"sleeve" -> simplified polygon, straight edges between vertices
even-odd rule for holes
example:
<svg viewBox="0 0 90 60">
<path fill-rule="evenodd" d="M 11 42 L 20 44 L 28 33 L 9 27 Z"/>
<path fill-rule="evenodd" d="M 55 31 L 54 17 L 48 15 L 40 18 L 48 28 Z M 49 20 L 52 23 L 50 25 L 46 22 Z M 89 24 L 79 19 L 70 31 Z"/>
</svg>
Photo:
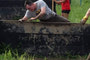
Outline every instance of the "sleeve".
<svg viewBox="0 0 90 60">
<path fill-rule="evenodd" d="M 31 18 L 31 13 L 28 9 L 25 14 L 25 17 L 30 18 Z"/>
<path fill-rule="evenodd" d="M 46 3 L 42 0 L 40 0 L 40 6 L 41 8 L 46 7 Z"/>
</svg>

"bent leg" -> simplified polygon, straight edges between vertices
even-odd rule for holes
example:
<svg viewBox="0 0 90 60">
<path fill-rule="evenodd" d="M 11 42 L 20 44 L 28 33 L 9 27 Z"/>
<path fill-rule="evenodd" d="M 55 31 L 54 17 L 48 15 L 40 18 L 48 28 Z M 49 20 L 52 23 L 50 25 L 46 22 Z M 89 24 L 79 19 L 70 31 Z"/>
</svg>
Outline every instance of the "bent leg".
<svg viewBox="0 0 90 60">
<path fill-rule="evenodd" d="M 54 16 L 53 16 L 50 18 L 46 20 L 41 20 L 39 21 L 46 22 L 71 22 L 66 18 L 62 16 L 56 15 Z"/>
<path fill-rule="evenodd" d="M 68 19 L 62 16 L 57 15 L 53 18 L 55 18 L 57 22 L 70 22 Z"/>
</svg>

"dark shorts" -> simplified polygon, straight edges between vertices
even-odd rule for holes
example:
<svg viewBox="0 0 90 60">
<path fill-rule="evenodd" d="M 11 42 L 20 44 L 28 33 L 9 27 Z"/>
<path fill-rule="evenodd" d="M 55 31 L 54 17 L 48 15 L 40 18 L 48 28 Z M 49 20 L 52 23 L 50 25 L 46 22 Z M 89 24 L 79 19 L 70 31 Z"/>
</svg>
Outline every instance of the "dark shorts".
<svg viewBox="0 0 90 60">
<path fill-rule="evenodd" d="M 70 12 L 70 10 L 62 10 L 62 13 L 66 13 L 69 14 Z"/>
<path fill-rule="evenodd" d="M 53 16 L 50 18 L 46 20 L 42 20 L 42 19 L 39 21 L 44 22 L 69 22 L 69 20 L 62 16 L 60 16 L 56 14 L 57 15 Z"/>
</svg>

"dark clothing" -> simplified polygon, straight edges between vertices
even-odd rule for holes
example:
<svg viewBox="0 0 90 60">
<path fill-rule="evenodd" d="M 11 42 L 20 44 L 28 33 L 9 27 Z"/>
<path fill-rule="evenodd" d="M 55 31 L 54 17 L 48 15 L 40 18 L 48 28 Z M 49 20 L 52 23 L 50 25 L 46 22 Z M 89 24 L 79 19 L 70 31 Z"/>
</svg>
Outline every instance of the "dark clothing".
<svg viewBox="0 0 90 60">
<path fill-rule="evenodd" d="M 70 22 L 70 21 L 62 16 L 60 16 L 56 14 L 57 15 L 53 16 L 50 18 L 46 20 L 39 20 L 42 22 Z"/>
<path fill-rule="evenodd" d="M 70 12 L 70 10 L 62 10 L 62 13 L 66 13 L 69 14 Z"/>
<path fill-rule="evenodd" d="M 38 1 L 36 0 L 32 0 L 32 2 Z"/>
<path fill-rule="evenodd" d="M 71 0 L 70 0 L 70 4 L 71 4 Z"/>
</svg>

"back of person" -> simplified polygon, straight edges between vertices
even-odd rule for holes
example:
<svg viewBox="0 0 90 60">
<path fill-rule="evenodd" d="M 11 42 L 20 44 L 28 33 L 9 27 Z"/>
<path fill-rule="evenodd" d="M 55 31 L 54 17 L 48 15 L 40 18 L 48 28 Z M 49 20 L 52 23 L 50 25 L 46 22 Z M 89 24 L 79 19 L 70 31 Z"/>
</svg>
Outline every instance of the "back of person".
<svg viewBox="0 0 90 60">
<path fill-rule="evenodd" d="M 70 0 L 67 0 L 63 3 L 61 3 L 62 7 L 62 10 L 70 10 Z"/>
</svg>

